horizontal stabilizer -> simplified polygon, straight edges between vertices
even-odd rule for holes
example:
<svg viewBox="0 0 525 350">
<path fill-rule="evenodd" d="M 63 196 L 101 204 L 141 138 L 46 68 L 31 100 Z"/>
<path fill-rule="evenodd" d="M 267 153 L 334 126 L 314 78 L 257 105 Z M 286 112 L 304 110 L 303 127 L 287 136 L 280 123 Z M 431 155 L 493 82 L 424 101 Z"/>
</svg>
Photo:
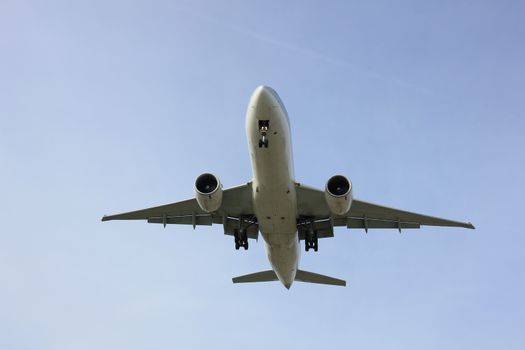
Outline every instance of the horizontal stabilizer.
<svg viewBox="0 0 525 350">
<path fill-rule="evenodd" d="M 310 283 L 325 284 L 329 285 L 346 286 L 346 281 L 328 276 L 301 270 L 298 270 L 296 274 L 295 281 Z M 264 282 L 277 281 L 278 277 L 273 270 L 268 270 L 236 277 L 232 278 L 233 283 L 243 283 L 260 282 Z"/>
<path fill-rule="evenodd" d="M 258 282 L 262 282 L 277 281 L 278 279 L 274 271 L 272 270 L 266 270 L 268 271 L 263 271 L 246 275 L 236 277 L 232 278 L 233 283 L 243 283 Z"/>
<path fill-rule="evenodd" d="M 301 270 L 298 270 L 296 274 L 295 281 L 310 283 L 325 284 L 329 285 L 346 286 L 346 281 L 328 276 Z"/>
</svg>

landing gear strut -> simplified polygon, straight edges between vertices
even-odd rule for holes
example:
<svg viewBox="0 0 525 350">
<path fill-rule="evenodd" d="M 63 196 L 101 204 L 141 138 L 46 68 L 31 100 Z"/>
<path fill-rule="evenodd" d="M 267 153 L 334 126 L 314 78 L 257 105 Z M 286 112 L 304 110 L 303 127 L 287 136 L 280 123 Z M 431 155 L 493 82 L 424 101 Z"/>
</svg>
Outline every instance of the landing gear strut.
<svg viewBox="0 0 525 350">
<path fill-rule="evenodd" d="M 266 148 L 268 148 L 268 140 L 267 135 L 269 128 L 269 120 L 259 120 L 259 129 L 261 136 L 261 138 L 259 140 L 259 148 L 262 148 L 263 146 Z"/>
<path fill-rule="evenodd" d="M 248 227 L 253 224 L 253 218 L 250 222 L 250 217 L 242 216 L 239 217 L 238 227 L 234 229 L 234 233 L 235 247 L 236 250 L 239 250 L 240 246 L 244 248 L 244 250 L 248 250 L 249 245 L 248 244 Z"/>
<path fill-rule="evenodd" d="M 246 230 L 241 230 L 235 229 L 234 232 L 235 245 L 235 249 L 238 250 L 241 246 L 246 250 L 248 250 L 249 245 L 248 244 L 248 240 L 246 232 Z"/>
<path fill-rule="evenodd" d="M 307 233 L 305 237 L 305 251 L 309 251 L 310 248 L 313 248 L 316 253 L 318 250 L 318 235 L 316 230 L 309 230 L 311 231 Z"/>
<path fill-rule="evenodd" d="M 259 148 L 262 148 L 264 146 L 266 148 L 268 148 L 268 140 L 265 134 L 263 132 L 261 139 L 259 141 Z"/>
</svg>

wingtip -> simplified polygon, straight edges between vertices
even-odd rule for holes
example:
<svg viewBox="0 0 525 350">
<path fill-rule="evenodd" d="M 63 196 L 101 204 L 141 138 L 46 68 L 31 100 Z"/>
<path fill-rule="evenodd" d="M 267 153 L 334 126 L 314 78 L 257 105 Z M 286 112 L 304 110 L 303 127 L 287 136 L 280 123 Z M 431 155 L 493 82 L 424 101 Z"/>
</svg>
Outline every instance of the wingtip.
<svg viewBox="0 0 525 350">
<path fill-rule="evenodd" d="M 106 215 L 104 215 L 101 219 L 102 222 L 107 221 L 108 221 L 108 219 Z"/>
<path fill-rule="evenodd" d="M 470 229 L 476 229 L 474 225 L 470 222 L 467 224 L 467 227 Z"/>
</svg>

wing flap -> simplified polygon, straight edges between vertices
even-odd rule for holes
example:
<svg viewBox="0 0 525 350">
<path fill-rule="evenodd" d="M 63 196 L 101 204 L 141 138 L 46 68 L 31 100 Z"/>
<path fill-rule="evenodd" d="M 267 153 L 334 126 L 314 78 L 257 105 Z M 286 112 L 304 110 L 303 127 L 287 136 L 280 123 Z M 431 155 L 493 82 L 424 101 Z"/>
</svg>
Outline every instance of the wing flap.
<svg viewBox="0 0 525 350">
<path fill-rule="evenodd" d="M 149 217 L 147 220 L 148 223 L 167 224 L 174 224 L 193 225 L 197 225 L 202 226 L 200 225 L 211 226 L 213 223 L 213 219 L 212 215 L 200 214 L 199 215 L 183 216 L 170 217 L 166 216 L 167 217 Z"/>
<path fill-rule="evenodd" d="M 350 229 L 350 228 L 355 229 L 359 228 L 360 229 L 419 229 L 421 224 L 411 222 L 393 221 L 383 220 L 369 219 L 357 218 L 349 217 L 342 220 L 345 222 L 338 226 L 345 226 Z"/>
</svg>

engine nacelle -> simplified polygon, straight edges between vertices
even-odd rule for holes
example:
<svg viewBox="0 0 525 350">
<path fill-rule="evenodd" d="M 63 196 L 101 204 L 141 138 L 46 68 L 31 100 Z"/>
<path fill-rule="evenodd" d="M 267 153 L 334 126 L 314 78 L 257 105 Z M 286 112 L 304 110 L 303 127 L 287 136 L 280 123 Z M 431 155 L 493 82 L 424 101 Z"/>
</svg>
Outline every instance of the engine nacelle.
<svg viewBox="0 0 525 350">
<path fill-rule="evenodd" d="M 352 202 L 353 197 L 352 192 L 352 185 L 350 181 L 345 177 L 341 175 L 335 175 L 329 179 L 326 185 L 325 192 L 325 198 L 328 206 L 331 212 L 337 215 L 343 215 L 347 213 L 350 209 Z"/>
<path fill-rule="evenodd" d="M 222 191 L 222 186 L 219 179 L 214 175 L 210 173 L 205 173 L 196 178 L 195 184 L 196 199 L 198 203 L 202 210 L 209 213 L 215 211 L 219 209 L 222 203 L 223 192 Z"/>
</svg>

